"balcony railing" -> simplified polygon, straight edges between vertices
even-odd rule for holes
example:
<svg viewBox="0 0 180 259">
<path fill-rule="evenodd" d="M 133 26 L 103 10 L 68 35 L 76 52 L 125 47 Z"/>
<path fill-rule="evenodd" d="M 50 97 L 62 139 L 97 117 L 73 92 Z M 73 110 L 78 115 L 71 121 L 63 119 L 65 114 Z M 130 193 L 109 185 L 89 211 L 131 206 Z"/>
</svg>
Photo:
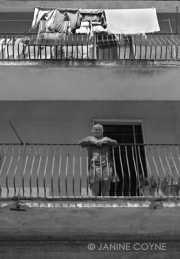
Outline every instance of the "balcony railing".
<svg viewBox="0 0 180 259">
<path fill-rule="evenodd" d="M 25 198 L 70 197 L 92 197 L 93 195 L 89 186 L 88 169 L 88 153 L 86 148 L 81 149 L 79 145 L 64 145 L 28 144 L 24 145 L 14 144 L 0 144 L 0 198 L 10 198 L 17 196 Z M 109 196 L 118 197 L 151 196 L 159 197 L 162 196 L 179 196 L 180 180 L 180 145 L 167 145 L 119 144 L 117 148 L 112 149 L 112 157 L 114 172 L 119 176 L 119 181 L 111 184 Z M 101 187 L 99 194 L 101 197 Z"/>
<path fill-rule="evenodd" d="M 49 39 L 38 38 L 37 34 L 12 34 L 0 34 L 0 60 L 128 60 L 126 59 L 135 60 L 180 60 L 180 34 L 147 34 L 146 36 L 138 35 L 130 36 L 116 35 L 95 35 L 93 38 L 86 35 L 68 35 L 62 39 L 57 38 Z"/>
</svg>

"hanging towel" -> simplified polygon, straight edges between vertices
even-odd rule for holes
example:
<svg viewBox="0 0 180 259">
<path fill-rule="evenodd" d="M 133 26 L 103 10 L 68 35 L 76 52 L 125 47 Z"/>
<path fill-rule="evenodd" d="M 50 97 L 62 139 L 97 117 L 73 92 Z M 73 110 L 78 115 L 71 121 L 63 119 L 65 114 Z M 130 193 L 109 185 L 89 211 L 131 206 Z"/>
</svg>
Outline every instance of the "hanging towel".
<svg viewBox="0 0 180 259">
<path fill-rule="evenodd" d="M 100 9 L 81 9 L 79 10 L 81 17 L 81 21 L 84 22 L 88 21 L 89 22 L 100 22 L 103 27 L 106 28 L 107 24 L 106 23 L 105 13 L 104 10 Z"/>
<path fill-rule="evenodd" d="M 33 29 L 37 28 L 41 19 L 48 20 L 50 19 L 54 11 L 55 10 L 50 10 L 39 8 L 41 7 L 36 7 L 34 10 L 34 12 L 32 24 L 31 28 Z"/>
<path fill-rule="evenodd" d="M 147 9 L 115 9 L 105 10 L 105 14 L 106 16 L 108 33 L 115 34 L 135 34 L 148 33 L 157 31 L 161 31 L 160 30 L 157 18 L 156 9 L 154 8 L 149 8 Z"/>
<path fill-rule="evenodd" d="M 70 20 L 67 13 L 61 14 L 59 10 L 54 10 L 53 14 L 50 20 L 46 22 L 48 23 L 46 25 L 47 30 L 55 32 L 65 33 L 67 32 L 69 27 L 70 27 Z"/>
</svg>

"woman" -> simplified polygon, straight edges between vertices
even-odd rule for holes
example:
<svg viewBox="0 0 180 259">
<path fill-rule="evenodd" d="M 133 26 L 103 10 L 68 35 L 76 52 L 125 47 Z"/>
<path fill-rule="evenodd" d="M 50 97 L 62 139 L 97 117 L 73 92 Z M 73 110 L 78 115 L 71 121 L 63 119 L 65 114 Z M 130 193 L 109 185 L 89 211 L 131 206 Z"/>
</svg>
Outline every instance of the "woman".
<svg viewBox="0 0 180 259">
<path fill-rule="evenodd" d="M 110 187 L 110 183 L 112 182 L 119 181 L 119 179 L 114 169 L 114 165 L 112 155 L 112 148 L 115 148 L 117 145 L 117 141 L 111 139 L 107 137 L 103 137 L 103 126 L 99 124 L 97 124 L 93 126 L 92 130 L 93 136 L 86 137 L 86 138 L 82 140 L 78 143 L 82 148 L 86 147 L 88 151 L 88 160 L 89 178 L 89 182 L 91 190 L 93 195 L 97 196 L 99 195 L 100 181 L 101 183 L 101 188 L 102 196 L 107 196 L 109 195 Z"/>
</svg>

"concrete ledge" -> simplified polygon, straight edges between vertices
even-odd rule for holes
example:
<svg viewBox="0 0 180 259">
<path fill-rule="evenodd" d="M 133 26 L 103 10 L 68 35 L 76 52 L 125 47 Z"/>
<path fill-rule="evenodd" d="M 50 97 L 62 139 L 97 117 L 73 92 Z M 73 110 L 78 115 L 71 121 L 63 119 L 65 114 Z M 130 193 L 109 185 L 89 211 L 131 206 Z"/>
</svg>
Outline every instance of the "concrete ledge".
<svg viewBox="0 0 180 259">
<path fill-rule="evenodd" d="M 142 241 L 167 242 L 180 242 L 180 220 L 179 216 L 180 210 L 178 206 L 169 208 L 162 206 L 160 206 L 155 209 L 151 209 L 148 207 L 96 207 L 69 207 L 68 209 L 64 207 L 55 207 L 51 206 L 47 207 L 30 207 L 25 211 L 11 210 L 13 205 L 11 200 L 8 206 L 0 208 L 0 242 L 19 241 L 58 241 L 116 241 L 131 241 L 138 242 Z"/>
<path fill-rule="evenodd" d="M 43 67 L 82 67 L 82 68 L 87 67 L 116 67 L 120 66 L 125 68 L 125 67 L 133 69 L 133 68 L 137 69 L 142 68 L 150 68 L 157 67 L 161 68 L 166 67 L 170 67 L 174 68 L 176 67 L 180 67 L 180 60 L 145 60 L 141 59 L 143 60 L 5 60 L 7 61 L 0 60 L 0 66 L 26 66 L 30 67 L 34 66 Z"/>
</svg>

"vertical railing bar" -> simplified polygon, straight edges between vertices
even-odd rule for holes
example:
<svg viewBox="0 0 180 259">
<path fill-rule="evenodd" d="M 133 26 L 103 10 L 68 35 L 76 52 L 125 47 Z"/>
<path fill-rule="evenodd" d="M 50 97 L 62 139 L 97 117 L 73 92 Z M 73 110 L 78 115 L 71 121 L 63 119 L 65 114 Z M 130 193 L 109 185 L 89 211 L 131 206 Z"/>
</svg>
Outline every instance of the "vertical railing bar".
<svg viewBox="0 0 180 259">
<path fill-rule="evenodd" d="M 59 197 L 60 195 L 60 180 L 61 172 L 62 158 L 62 145 L 60 145 L 60 155 L 59 164 L 58 177 L 58 183 Z"/>
<path fill-rule="evenodd" d="M 13 176 L 13 180 L 14 192 L 14 196 L 16 196 L 16 186 L 15 182 L 16 178 L 16 174 L 20 159 L 21 155 L 20 156 L 21 152 L 21 145 L 20 148 L 19 155 L 17 159 L 16 165 Z"/>
<path fill-rule="evenodd" d="M 108 174 L 108 180 L 110 180 L 110 176 L 109 165 L 108 153 L 106 151 L 106 161 Z M 115 195 L 116 193 L 116 187 L 115 189 Z M 109 192 L 108 195 L 109 197 Z"/>
<path fill-rule="evenodd" d="M 4 40 L 2 43 L 2 59 L 4 59 Z"/>
<path fill-rule="evenodd" d="M 66 42 L 66 59 L 68 59 L 68 37 L 67 35 Z"/>
<path fill-rule="evenodd" d="M 173 157 L 171 157 L 175 168 L 178 175 L 179 175 L 178 169 L 175 162 L 173 155 L 171 156 Z M 170 146 L 171 153 L 172 155 L 172 146 Z"/>
<path fill-rule="evenodd" d="M 45 44 L 45 59 L 47 59 L 47 46 Z"/>
<path fill-rule="evenodd" d="M 100 166 L 101 180 L 101 191 L 100 196 L 104 196 L 102 192 L 104 191 L 102 191 L 103 189 L 103 176 L 102 163 L 102 155 L 100 150 Z"/>
<path fill-rule="evenodd" d="M 32 197 L 32 183 L 31 179 L 34 166 L 35 158 L 36 151 L 35 150 L 35 145 L 34 148 L 34 153 L 31 167 L 30 172 L 29 184 L 30 186 L 30 197 Z"/>
<path fill-rule="evenodd" d="M 28 47 L 28 53 L 29 59 L 31 59 L 31 55 L 29 43 L 27 47 Z"/>
<path fill-rule="evenodd" d="M 145 176 L 145 174 L 142 162 L 140 151 L 140 146 L 138 144 L 138 149 L 139 159 L 142 171 L 143 175 L 143 179 Z"/>
<path fill-rule="evenodd" d="M 126 43 L 125 41 L 124 48 L 124 59 L 126 59 Z"/>
<path fill-rule="evenodd" d="M 23 171 L 22 176 L 22 183 L 23 195 L 24 197 L 24 191 L 25 193 L 24 186 L 24 177 L 26 170 L 27 165 L 29 157 L 28 153 L 29 151 L 29 145 L 28 147 L 27 154 L 25 162 Z"/>
<path fill-rule="evenodd" d="M 167 41 L 167 35 L 166 37 L 166 53 L 165 57 L 167 60 L 167 48 L 168 50 Z"/>
<path fill-rule="evenodd" d="M 6 174 L 6 183 L 7 193 L 7 197 L 9 197 L 9 190 L 8 181 L 8 177 L 10 169 L 14 156 L 12 155 L 11 156 L 11 157 L 8 168 Z M 12 154 L 13 154 L 14 150 L 14 146 L 13 144 L 12 150 Z"/>
<path fill-rule="evenodd" d="M 20 41 L 18 43 L 18 59 L 20 59 L 19 47 Z"/>
<path fill-rule="evenodd" d="M 145 146 L 145 157 L 146 157 L 146 164 L 147 164 L 147 167 L 149 171 L 149 174 L 147 173 L 149 178 L 149 175 L 152 175 L 151 168 L 150 168 L 149 160 L 148 160 L 147 151 L 146 151 L 146 146 Z M 145 174 L 144 174 L 144 177 L 145 177 Z M 148 172 L 148 171 L 147 172 Z"/>
<path fill-rule="evenodd" d="M 44 197 L 46 198 L 47 197 L 46 192 L 46 176 L 47 168 L 49 157 L 49 146 L 48 144 L 46 159 L 44 171 L 43 181 L 44 191 Z"/>
<path fill-rule="evenodd" d="M 89 59 L 89 48 L 87 36 L 86 35 L 87 47 L 87 59 Z"/>
<path fill-rule="evenodd" d="M 39 175 L 40 169 L 42 158 L 42 147 L 41 145 L 39 153 L 40 155 L 38 166 L 37 175 L 36 181 L 37 187 L 37 197 L 39 197 Z"/>
<path fill-rule="evenodd" d="M 131 191 L 131 179 L 130 170 L 128 157 L 127 152 L 127 145 L 125 145 L 125 151 L 127 164 L 129 179 L 129 198 L 131 195 L 130 196 Z"/>
<path fill-rule="evenodd" d="M 80 148 L 80 196 L 81 196 L 82 182 L 82 148 Z"/>
<path fill-rule="evenodd" d="M 83 58 L 83 53 L 84 55 L 83 50 L 83 34 L 82 37 L 82 60 Z"/>
<path fill-rule="evenodd" d="M 114 149 L 113 147 L 112 149 L 113 158 L 113 162 L 115 177 L 115 196 L 117 196 L 117 173 L 115 160 Z M 108 166 L 109 168 L 109 165 Z"/>
<path fill-rule="evenodd" d="M 73 196 L 75 196 L 75 184 L 74 180 L 75 168 L 75 144 L 73 147 L 73 170 L 72 174 L 73 180 L 72 178 L 73 184 L 72 188 L 73 186 Z"/>
<path fill-rule="evenodd" d="M 14 53 L 14 44 L 15 40 L 14 38 L 12 43 L 13 49 L 12 47 L 13 51 L 13 61 L 15 56 Z"/>
<path fill-rule="evenodd" d="M 165 173 L 165 169 L 160 155 L 159 148 L 159 144 L 157 147 L 158 152 L 158 156 L 163 170 L 164 176 L 167 175 Z"/>
<path fill-rule="evenodd" d="M 179 166 L 180 168 L 180 156 L 179 152 L 178 145 L 176 145 L 177 155 L 178 153 Z M 178 171 L 178 175 L 179 177 L 179 173 Z"/>
<path fill-rule="evenodd" d="M 167 164 L 168 167 L 171 174 L 172 176 L 172 171 L 170 166 L 169 161 L 167 157 L 166 149 L 166 145 L 164 145 L 164 151 L 165 157 Z"/>
<path fill-rule="evenodd" d="M 137 47 L 137 46 L 134 42 L 134 59 L 136 59 Z"/>
<path fill-rule="evenodd" d="M 17 196 L 19 197 L 20 195 L 21 187 L 23 183 L 22 180 L 23 177 L 25 164 L 24 165 L 25 157 L 26 147 L 26 143 L 24 143 L 23 146 L 23 150 L 22 161 L 21 168 L 20 172 L 21 172 L 20 178 L 20 182 Z"/>
<path fill-rule="evenodd" d="M 156 170 L 158 176 L 159 178 L 159 174 L 156 162 L 154 155 L 153 148 L 151 144 L 151 152 L 152 150 L 151 154 L 152 152 L 152 157 Z M 158 147 L 158 146 L 157 145 L 157 147 Z M 152 176 L 152 175 L 151 174 L 151 176 Z"/>
<path fill-rule="evenodd" d="M 1 176 L 4 165 L 7 157 L 7 150 L 8 150 L 8 146 L 6 147 L 6 149 L 4 149 L 4 153 L 6 154 L 3 160 L 2 165 L 1 165 L 1 169 L 0 169 L 0 193 L 1 195 L 0 196 L 2 196 L 1 179 L 3 178 Z M 6 151 L 5 151 L 6 150 Z"/>
<path fill-rule="evenodd" d="M 35 60 L 36 58 L 36 56 L 35 45 L 33 45 L 34 58 Z"/>
<path fill-rule="evenodd" d="M 7 59 L 9 59 L 9 41 L 7 42 L 6 40 L 7 53 Z"/>
<path fill-rule="evenodd" d="M 61 53 L 61 61 L 62 59 L 63 49 L 63 45 L 60 45 Z"/>
<path fill-rule="evenodd" d="M 60 195 L 60 180 L 61 172 L 62 158 L 62 145 L 60 145 L 60 155 L 59 164 L 58 177 L 58 185 L 59 197 Z"/>
<path fill-rule="evenodd" d="M 147 44 L 145 44 L 145 61 L 147 58 L 146 59 L 147 56 Z"/>
<path fill-rule="evenodd" d="M 87 196 L 89 196 L 89 171 L 88 168 L 89 170 L 89 166 L 88 162 L 89 164 L 88 158 L 88 154 L 86 151 L 86 166 L 87 180 Z"/>
<path fill-rule="evenodd" d="M 138 161 L 136 156 L 136 161 L 135 163 L 135 159 L 134 154 L 135 151 L 136 153 L 136 147 L 135 145 L 133 149 L 133 144 L 131 147 L 132 149 L 132 154 L 134 166 L 135 171 L 136 175 L 136 196 L 138 196 L 137 193 L 137 186 L 138 172 L 136 165 L 136 163 L 137 162 L 138 165 Z M 138 180 L 138 184 L 139 186 L 139 182 Z M 137 153 L 136 155 L 137 156 Z M 134 152 L 133 151 L 134 150 Z"/>
<path fill-rule="evenodd" d="M 118 43 L 119 49 L 119 60 L 120 58 L 120 33 L 119 36 L 119 45 Z"/>
<path fill-rule="evenodd" d="M 54 170 L 55 160 L 55 147 L 54 145 L 53 152 L 53 160 L 52 164 L 51 177 L 51 185 L 52 196 L 53 198 L 54 194 L 53 186 L 54 188 L 53 183 Z"/>
<path fill-rule="evenodd" d="M 65 182 L 66 194 L 66 198 L 68 195 L 68 191 L 67 178 L 68 170 L 69 156 L 69 152 L 68 154 L 69 150 L 68 144 L 66 147 L 66 153 L 67 151 L 66 156 L 66 162 L 65 177 Z"/>
<path fill-rule="evenodd" d="M 57 45 L 55 46 L 56 56 L 55 54 L 56 60 L 58 59 L 57 56 L 57 50 L 58 46 Z M 51 58 L 52 58 L 52 57 L 51 56 Z"/>
<path fill-rule="evenodd" d="M 121 152 L 121 146 L 119 146 L 119 155 L 120 163 L 122 171 L 122 179 L 123 177 L 122 182 L 122 195 L 124 198 L 124 178 L 125 180 L 124 175 L 124 170 L 122 161 Z"/>
</svg>

